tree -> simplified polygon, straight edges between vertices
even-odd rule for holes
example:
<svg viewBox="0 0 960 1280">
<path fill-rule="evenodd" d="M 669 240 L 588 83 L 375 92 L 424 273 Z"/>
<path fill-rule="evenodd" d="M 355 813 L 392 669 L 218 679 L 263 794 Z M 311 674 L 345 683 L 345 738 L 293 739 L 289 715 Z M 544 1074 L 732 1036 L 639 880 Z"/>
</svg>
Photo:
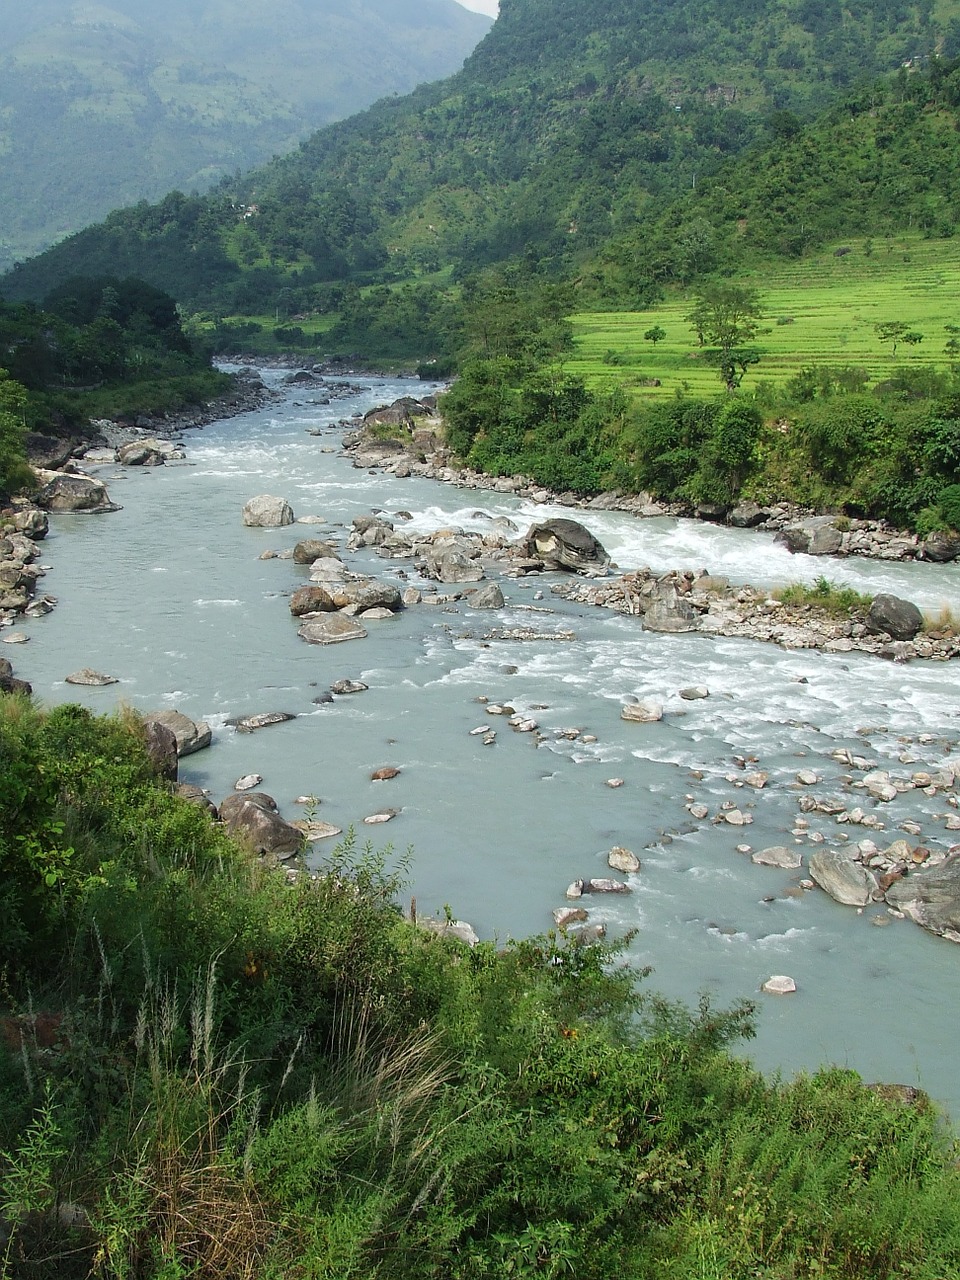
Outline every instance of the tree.
<svg viewBox="0 0 960 1280">
<path fill-rule="evenodd" d="M 0 491 L 6 495 L 35 484 L 35 478 L 27 462 L 25 447 L 27 390 L 22 385 L 10 379 L 6 370 L 0 369 Z"/>
<path fill-rule="evenodd" d="M 644 340 L 649 341 L 655 345 L 667 336 L 664 328 L 660 325 L 656 325 L 644 332 L 643 336 Z"/>
<path fill-rule="evenodd" d="M 707 355 L 718 367 L 720 377 L 728 391 L 734 391 L 740 384 L 747 368 L 759 361 L 760 352 L 750 345 L 759 331 L 761 304 L 756 290 L 725 284 L 715 284 L 698 294 L 695 308 L 686 318 L 697 334 L 700 346 L 709 348 Z"/>
<path fill-rule="evenodd" d="M 903 321 L 888 321 L 877 323 L 874 327 L 880 341 L 892 343 L 892 356 L 896 356 L 897 344 L 903 342 L 912 345 L 918 345 L 923 339 L 923 334 L 910 330 L 908 324 Z"/>
</svg>

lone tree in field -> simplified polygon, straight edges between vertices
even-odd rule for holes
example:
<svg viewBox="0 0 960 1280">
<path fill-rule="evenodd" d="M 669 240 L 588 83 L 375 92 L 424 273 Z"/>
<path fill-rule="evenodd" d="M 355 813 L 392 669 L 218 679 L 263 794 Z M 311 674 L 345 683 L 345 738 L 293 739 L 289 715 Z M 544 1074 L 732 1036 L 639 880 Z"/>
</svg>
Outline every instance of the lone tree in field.
<svg viewBox="0 0 960 1280">
<path fill-rule="evenodd" d="M 892 356 L 896 355 L 897 345 L 901 342 L 911 345 L 918 345 L 923 339 L 923 334 L 910 330 L 906 322 L 902 321 L 889 321 L 876 324 L 874 329 L 882 343 L 890 342 L 892 346 Z"/>
<path fill-rule="evenodd" d="M 649 341 L 655 346 L 666 337 L 666 331 L 661 325 L 656 325 L 644 332 L 643 336 L 644 340 Z"/>
<path fill-rule="evenodd" d="M 704 289 L 697 297 L 695 308 L 686 318 L 697 334 L 699 345 L 707 349 L 706 354 L 717 366 L 721 380 L 729 391 L 737 390 L 748 367 L 759 362 L 760 354 L 751 344 L 759 331 L 761 304 L 756 290 L 725 284 L 716 284 Z"/>
</svg>

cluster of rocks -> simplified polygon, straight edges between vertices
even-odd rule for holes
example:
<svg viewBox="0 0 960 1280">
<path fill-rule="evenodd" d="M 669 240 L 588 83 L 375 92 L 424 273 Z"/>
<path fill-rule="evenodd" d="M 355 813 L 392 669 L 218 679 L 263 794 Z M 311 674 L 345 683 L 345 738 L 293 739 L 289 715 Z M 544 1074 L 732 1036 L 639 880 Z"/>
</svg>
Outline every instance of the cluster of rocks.
<svg viewBox="0 0 960 1280">
<path fill-rule="evenodd" d="M 200 807 L 254 853 L 272 862 L 285 862 L 301 854 L 309 843 L 343 834 L 340 827 L 311 818 L 290 822 L 282 816 L 273 797 L 256 789 L 263 780 L 260 774 L 245 775 L 237 780 L 233 792 L 216 805 L 200 786 L 179 781 L 179 759 L 209 747 L 213 739 L 212 730 L 205 721 L 196 721 L 176 710 L 147 713 L 141 719 L 148 754 L 158 774 L 173 784 L 177 795 Z M 296 718 L 291 713 L 271 711 L 227 721 L 239 732 L 249 733 Z M 314 806 L 320 802 L 313 797 L 302 797 L 302 803 Z"/>
<path fill-rule="evenodd" d="M 960 534 L 939 530 L 925 537 L 896 529 L 887 522 L 818 515 L 792 503 L 762 505 L 748 500 L 731 507 L 705 503 L 698 505 L 662 502 L 645 492 L 627 495 L 615 490 L 587 499 L 571 492 L 554 492 L 525 476 L 494 477 L 457 464 L 445 442 L 442 418 L 432 409 L 432 402 L 421 402 L 422 412 L 415 423 L 385 439 L 373 429 L 387 420 L 368 414 L 362 421 L 344 424 L 352 429 L 343 442 L 356 467 L 383 468 L 400 477 L 419 476 L 467 488 L 511 493 L 534 502 L 556 504 L 583 510 L 619 511 L 642 518 L 665 516 L 686 517 L 743 528 L 775 532 L 790 551 L 819 556 L 858 556 L 890 560 L 926 560 L 942 563 L 960 558 Z"/>
<path fill-rule="evenodd" d="M 37 586 L 47 570 L 39 564 L 40 544 L 48 532 L 48 519 L 45 512 L 31 503 L 19 501 L 0 512 L 0 628 L 12 627 L 20 616 L 37 617 L 50 612 L 56 605 L 56 599 L 50 595 L 37 596 Z M 3 638 L 10 640 L 21 637 L 18 633 Z"/>
<path fill-rule="evenodd" d="M 886 594 L 878 595 L 862 616 L 833 617 L 813 604 L 788 604 L 755 587 L 731 585 L 725 577 L 677 570 L 661 574 L 645 568 L 599 584 L 559 583 L 551 589 L 561 597 L 639 617 L 645 630 L 668 633 L 701 633 L 774 642 L 791 649 L 821 649 L 831 652 L 864 652 L 903 662 L 915 658 L 950 660 L 960 655 L 960 639 L 937 631 L 922 633 L 923 616 L 914 604 Z"/>
</svg>

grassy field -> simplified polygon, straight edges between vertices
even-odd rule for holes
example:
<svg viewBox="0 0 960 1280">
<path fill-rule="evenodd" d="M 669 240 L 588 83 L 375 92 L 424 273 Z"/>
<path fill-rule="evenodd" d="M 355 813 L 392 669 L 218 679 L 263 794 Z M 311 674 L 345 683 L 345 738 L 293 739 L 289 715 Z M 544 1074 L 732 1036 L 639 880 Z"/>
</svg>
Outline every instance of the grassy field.
<svg viewBox="0 0 960 1280">
<path fill-rule="evenodd" d="M 748 390 L 762 382 L 781 384 L 803 368 L 813 365 L 863 367 L 872 383 L 887 376 L 895 366 L 949 366 L 946 325 L 960 323 L 960 239 L 932 240 L 904 237 L 890 240 L 846 241 L 802 262 L 778 266 L 767 275 L 758 270 L 737 280 L 759 291 L 763 309 L 763 331 L 755 344 L 762 353 L 760 363 L 749 371 L 742 385 Z M 712 395 L 721 389 L 717 372 L 700 358 L 694 333 L 685 318 L 692 308 L 692 295 L 672 296 L 657 308 L 645 312 L 585 313 L 573 317 L 578 348 L 565 367 L 596 389 L 621 383 L 633 394 L 646 397 L 670 395 L 681 389 L 695 395 Z M 904 321 L 924 337 L 918 346 L 899 345 L 894 359 L 889 344 L 881 344 L 873 326 L 888 320 Z M 666 338 L 654 345 L 642 335 L 657 324 L 666 331 Z M 659 378 L 659 388 L 648 384 Z"/>
</svg>

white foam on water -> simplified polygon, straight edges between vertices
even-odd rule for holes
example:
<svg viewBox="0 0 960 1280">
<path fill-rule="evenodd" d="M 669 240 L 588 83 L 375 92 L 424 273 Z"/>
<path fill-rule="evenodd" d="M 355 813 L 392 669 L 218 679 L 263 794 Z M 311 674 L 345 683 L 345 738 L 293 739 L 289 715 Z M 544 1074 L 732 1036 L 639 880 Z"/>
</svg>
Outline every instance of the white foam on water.
<svg viewBox="0 0 960 1280">
<path fill-rule="evenodd" d="M 200 598 L 193 601 L 198 608 L 215 607 L 240 607 L 244 602 L 239 599 L 207 599 Z"/>
</svg>

